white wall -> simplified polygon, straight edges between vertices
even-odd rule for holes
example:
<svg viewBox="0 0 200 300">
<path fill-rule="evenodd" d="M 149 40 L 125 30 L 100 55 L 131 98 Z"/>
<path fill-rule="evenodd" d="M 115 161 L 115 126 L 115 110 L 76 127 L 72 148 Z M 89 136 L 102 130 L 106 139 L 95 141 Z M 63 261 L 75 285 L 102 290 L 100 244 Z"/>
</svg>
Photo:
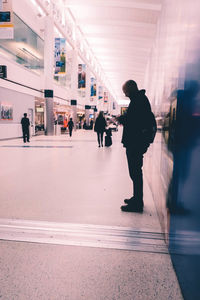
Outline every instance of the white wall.
<svg viewBox="0 0 200 300">
<path fill-rule="evenodd" d="M 35 100 L 34 96 L 22 93 L 8 89 L 0 87 L 0 103 L 9 104 L 13 105 L 13 120 L 0 120 L 0 139 L 10 138 L 14 138 L 22 136 L 21 124 L 20 123 L 24 113 L 28 113 L 28 109 L 33 109 L 33 113 L 35 110 Z"/>
</svg>

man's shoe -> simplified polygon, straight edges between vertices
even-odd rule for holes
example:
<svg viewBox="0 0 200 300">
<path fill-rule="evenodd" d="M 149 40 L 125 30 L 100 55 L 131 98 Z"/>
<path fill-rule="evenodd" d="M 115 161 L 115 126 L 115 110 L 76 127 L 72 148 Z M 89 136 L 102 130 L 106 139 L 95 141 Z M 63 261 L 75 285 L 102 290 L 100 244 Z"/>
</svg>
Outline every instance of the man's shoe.
<svg viewBox="0 0 200 300">
<path fill-rule="evenodd" d="M 128 204 L 133 203 L 135 198 L 133 197 L 135 196 L 131 197 L 130 199 L 124 199 L 124 203 Z"/>
<path fill-rule="evenodd" d="M 134 212 L 141 213 L 143 212 L 143 208 L 142 206 L 134 205 L 129 205 L 131 204 L 127 205 L 121 206 L 121 210 L 125 212 Z"/>
</svg>

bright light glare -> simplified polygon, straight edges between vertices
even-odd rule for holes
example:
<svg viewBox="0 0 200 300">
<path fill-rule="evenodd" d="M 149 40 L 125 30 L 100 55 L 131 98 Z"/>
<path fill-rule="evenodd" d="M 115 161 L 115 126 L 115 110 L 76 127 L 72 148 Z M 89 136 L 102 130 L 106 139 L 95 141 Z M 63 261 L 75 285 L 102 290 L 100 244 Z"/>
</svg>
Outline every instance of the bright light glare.
<svg viewBox="0 0 200 300">
<path fill-rule="evenodd" d="M 130 102 L 129 100 L 121 99 L 116 101 L 119 103 L 117 104 L 122 105 L 127 105 L 128 106 Z"/>
<path fill-rule="evenodd" d="M 35 0 L 31 0 L 32 3 L 36 6 L 37 6 L 37 4 Z"/>
</svg>

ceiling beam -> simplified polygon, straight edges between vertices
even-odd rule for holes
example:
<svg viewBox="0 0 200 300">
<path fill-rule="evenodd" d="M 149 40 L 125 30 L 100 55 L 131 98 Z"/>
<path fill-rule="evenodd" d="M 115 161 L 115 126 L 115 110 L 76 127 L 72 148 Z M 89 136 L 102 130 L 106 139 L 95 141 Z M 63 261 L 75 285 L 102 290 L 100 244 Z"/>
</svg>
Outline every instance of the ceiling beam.
<svg viewBox="0 0 200 300">
<path fill-rule="evenodd" d="M 108 7 L 116 7 L 123 8 L 121 7 L 131 8 L 142 9 L 159 11 L 161 10 L 162 2 L 162 0 L 125 0 L 127 1 L 121 0 L 109 0 L 105 1 L 99 0 L 65 0 L 64 2 L 67 7 L 80 6 L 90 6 L 103 7 L 101 6 Z"/>
</svg>

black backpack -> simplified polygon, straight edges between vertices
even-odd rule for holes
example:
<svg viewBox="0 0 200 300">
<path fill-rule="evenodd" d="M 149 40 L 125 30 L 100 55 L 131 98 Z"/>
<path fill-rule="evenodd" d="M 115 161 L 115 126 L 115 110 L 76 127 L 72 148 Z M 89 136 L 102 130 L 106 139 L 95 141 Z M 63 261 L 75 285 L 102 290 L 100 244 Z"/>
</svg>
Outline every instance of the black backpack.
<svg viewBox="0 0 200 300">
<path fill-rule="evenodd" d="M 154 112 L 151 112 L 150 117 L 150 122 L 149 127 L 150 125 L 149 138 L 149 142 L 152 143 L 154 142 L 152 141 L 154 141 L 157 130 L 157 125 L 155 117 L 153 113 Z"/>
<path fill-rule="evenodd" d="M 152 141 L 154 141 L 157 129 L 157 124 L 153 112 L 150 112 L 146 117 L 144 123 L 144 127 L 142 131 L 143 131 L 143 138 L 145 142 L 149 144 L 154 142 Z"/>
</svg>

